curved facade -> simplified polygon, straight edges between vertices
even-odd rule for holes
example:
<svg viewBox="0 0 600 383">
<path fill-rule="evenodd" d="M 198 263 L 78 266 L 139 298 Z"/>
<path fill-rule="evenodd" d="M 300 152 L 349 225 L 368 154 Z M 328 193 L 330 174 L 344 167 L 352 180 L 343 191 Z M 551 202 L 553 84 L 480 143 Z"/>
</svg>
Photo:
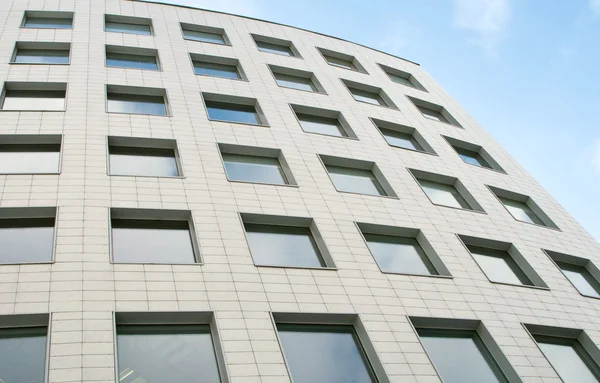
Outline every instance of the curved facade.
<svg viewBox="0 0 600 383">
<path fill-rule="evenodd" d="M 0 5 L 1 37 L 0 72 L 3 83 L 0 135 L 0 350 L 0 377 L 7 382 L 259 382 L 520 382 L 599 382 L 600 306 L 600 245 L 417 64 L 346 41 L 290 27 L 222 13 L 128 0 L 60 1 L 3 0 Z"/>
</svg>

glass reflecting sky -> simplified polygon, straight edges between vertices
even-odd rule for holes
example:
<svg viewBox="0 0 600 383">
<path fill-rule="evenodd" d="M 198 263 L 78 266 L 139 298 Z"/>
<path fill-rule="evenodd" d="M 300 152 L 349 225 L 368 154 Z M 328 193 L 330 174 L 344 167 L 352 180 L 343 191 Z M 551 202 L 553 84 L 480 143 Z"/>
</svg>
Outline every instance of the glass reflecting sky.
<svg viewBox="0 0 600 383">
<path fill-rule="evenodd" d="M 568 344 L 553 343 L 548 341 L 538 341 L 538 344 L 544 355 L 552 365 L 564 383 L 596 383 L 600 382 L 600 377 L 594 375 L 590 369 L 573 346 Z"/>
<path fill-rule="evenodd" d="M 286 179 L 282 170 L 278 159 L 276 158 L 240 155 L 224 153 L 223 158 L 228 176 L 230 180 L 276 184 L 282 185 L 287 183 Z"/>
<path fill-rule="evenodd" d="M 235 122 L 239 123 L 252 124 L 256 125 L 261 124 L 261 122 L 256 112 L 256 108 L 252 105 L 245 105 L 228 103 L 211 101 L 207 100 L 206 105 L 208 113 L 210 119 L 222 121 Z"/>
<path fill-rule="evenodd" d="M 335 186 L 338 191 L 349 192 L 372 195 L 387 195 L 370 170 L 350 168 L 330 165 L 325 165 Z"/>
<path fill-rule="evenodd" d="M 111 52 L 106 52 L 106 65 L 108 66 L 130 68 L 148 70 L 158 70 L 157 60 L 155 56 L 138 55 L 117 53 Z"/>
<path fill-rule="evenodd" d="M 204 32 L 192 30 L 184 29 L 183 32 L 185 38 L 197 41 L 204 42 L 219 44 L 224 45 L 225 41 L 222 35 L 217 33 Z"/>
<path fill-rule="evenodd" d="M 0 174 L 34 174 L 55 173 L 59 173 L 60 149 L 60 144 L 7 145 L 0 144 Z"/>
<path fill-rule="evenodd" d="M 107 32 L 111 32 L 126 33 L 144 35 L 150 35 L 152 34 L 150 25 L 138 24 L 115 22 L 105 21 L 105 29 Z"/>
<path fill-rule="evenodd" d="M 302 128 L 305 132 L 316 133 L 334 136 L 343 137 L 347 136 L 344 130 L 343 130 L 339 121 L 337 118 L 324 117 L 300 113 L 296 113 L 298 119 Z"/>
<path fill-rule="evenodd" d="M 165 104 L 165 100 L 163 96 L 154 96 L 142 95 L 126 94 L 108 93 L 108 113 L 115 113 L 143 114 L 154 115 L 166 115 L 167 113 Z"/>
<path fill-rule="evenodd" d="M 46 341 L 47 327 L 40 327 L 38 328 L 4 329 L 0 329 L 0 382 L 13 383 L 43 383 L 45 374 Z"/>
<path fill-rule="evenodd" d="M 149 148 L 131 147 L 111 146 L 109 149 L 110 175 L 117 175 L 140 176 L 168 177 L 175 177 L 179 175 L 177 163 L 173 149 L 161 149 Z"/>
<path fill-rule="evenodd" d="M 429 275 L 437 273 L 416 239 L 412 238 L 371 234 L 365 233 L 364 235 L 369 247 L 382 271 L 396 273 L 422 274 Z"/>
<path fill-rule="evenodd" d="M 65 50 L 37 49 L 18 49 L 14 62 L 17 63 L 40 64 L 69 64 L 69 50 Z"/>
<path fill-rule="evenodd" d="M 4 219 L 0 220 L 0 263 L 8 263 L 12 264 L 21 263 L 48 262 L 52 260 L 54 239 L 54 228 L 55 218 L 33 218 L 29 219 Z"/>
<path fill-rule="evenodd" d="M 417 179 L 425 192 L 433 203 L 446 206 L 458 208 L 470 209 L 470 207 L 464 198 L 460 194 L 456 188 L 452 185 L 440 183 L 423 179 Z"/>
<path fill-rule="evenodd" d="M 199 61 L 193 61 L 194 69 L 196 74 L 209 76 L 226 78 L 233 79 L 242 79 L 236 66 L 230 65 L 211 63 Z"/>
</svg>

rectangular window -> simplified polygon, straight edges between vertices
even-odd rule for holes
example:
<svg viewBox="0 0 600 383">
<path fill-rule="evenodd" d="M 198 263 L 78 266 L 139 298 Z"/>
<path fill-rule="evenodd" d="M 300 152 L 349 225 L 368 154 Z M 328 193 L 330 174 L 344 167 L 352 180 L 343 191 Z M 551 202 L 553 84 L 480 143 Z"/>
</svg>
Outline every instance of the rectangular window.
<svg viewBox="0 0 600 383">
<path fill-rule="evenodd" d="M 51 83 L 5 82 L 4 91 L 2 102 L 2 110 L 15 111 L 64 111 L 66 106 L 65 104 L 66 96 L 66 83 Z"/>
<path fill-rule="evenodd" d="M 527 223 L 558 229 L 558 228 L 554 223 L 529 196 L 524 195 L 490 186 L 487 186 L 513 217 L 515 220 Z"/>
<path fill-rule="evenodd" d="M 225 33 L 224 29 L 220 28 L 212 27 L 201 25 L 189 24 L 185 23 L 181 23 L 181 26 L 184 39 L 186 39 L 200 42 L 217 44 L 222 45 L 230 45 Z"/>
<path fill-rule="evenodd" d="M 290 105 L 296 116 L 303 131 L 311 133 L 340 137 L 345 137 L 356 138 L 356 136 L 341 113 L 337 111 L 323 109 L 303 106 L 299 105 Z"/>
<path fill-rule="evenodd" d="M 54 230 L 56 218 L 56 208 L 38 207 L 34 208 L 0 208 L 0 242 L 3 246 L 0 250 L 0 264 L 9 264 L 42 263 L 51 262 L 53 258 L 54 240 Z"/>
<path fill-rule="evenodd" d="M 382 64 L 378 64 L 381 68 L 392 81 L 397 83 L 417 89 L 424 91 L 426 91 L 424 87 L 417 81 L 413 75 L 407 72 L 394 68 Z"/>
<path fill-rule="evenodd" d="M 353 62 L 345 59 L 331 56 L 327 55 L 323 55 L 326 61 L 331 65 L 346 69 L 353 70 L 357 70 L 357 69 Z"/>
<path fill-rule="evenodd" d="M 468 149 L 462 148 L 455 148 L 455 149 L 461 158 L 465 163 L 487 168 L 492 168 L 487 162 L 478 152 L 472 151 Z"/>
<path fill-rule="evenodd" d="M 583 295 L 589 297 L 600 298 L 600 270 L 588 259 L 582 258 L 547 250 L 544 250 L 574 287 Z"/>
<path fill-rule="evenodd" d="M 465 209 L 484 212 L 483 208 L 478 203 L 459 180 L 454 177 L 431 173 L 413 169 L 409 169 L 410 173 L 414 176 L 417 182 L 421 187 L 424 192 L 433 204 L 460 209 Z"/>
<path fill-rule="evenodd" d="M 381 133 L 390 146 L 411 150 L 424 152 L 431 154 L 436 154 L 433 149 L 418 132 L 415 128 L 372 118 L 372 121 Z"/>
<path fill-rule="evenodd" d="M 237 59 L 223 57 L 194 54 L 190 54 L 194 69 L 195 74 L 199 75 L 231 79 L 240 80 L 246 80 L 245 76 Z"/>
<path fill-rule="evenodd" d="M 17 382 L 44 382 L 46 373 L 46 352 L 48 345 L 47 339 L 49 318 L 48 314 L 29 314 L 25 315 L 4 315 L 0 316 L 0 359 L 1 381 L 6 383 Z"/>
<path fill-rule="evenodd" d="M 0 135 L 0 174 L 58 174 L 60 171 L 60 154 L 62 137 L 59 135 Z"/>
<path fill-rule="evenodd" d="M 191 264 L 196 263 L 197 245 L 194 239 L 195 235 L 192 228 L 191 215 L 190 211 L 164 210 L 120 209 L 112 209 L 111 210 L 112 252 L 114 262 L 121 263 Z"/>
<path fill-rule="evenodd" d="M 228 179 L 231 181 L 238 181 L 281 185 L 294 184 L 286 162 L 279 149 L 262 148 L 245 146 L 223 144 L 219 144 L 220 149 Z"/>
<path fill-rule="evenodd" d="M 362 102 L 374 105 L 382 106 L 397 109 L 397 108 L 391 100 L 383 91 L 381 88 L 371 86 L 354 82 L 352 81 L 342 79 L 342 81 L 352 95 L 356 101 Z"/>
<path fill-rule="evenodd" d="M 365 69 L 358 61 L 354 56 L 349 55 L 334 51 L 329 50 L 324 48 L 317 48 L 327 63 L 333 66 L 345 69 L 357 71 L 363 73 L 367 73 Z"/>
<path fill-rule="evenodd" d="M 397 197 L 391 187 L 375 163 L 367 161 L 320 155 L 319 155 L 336 189 L 341 192 L 346 192 L 369 195 Z"/>
<path fill-rule="evenodd" d="M 443 136 L 445 140 L 449 143 L 463 161 L 468 164 L 497 171 L 504 172 L 502 168 L 481 146 L 471 143 L 459 140 L 451 137 Z"/>
<path fill-rule="evenodd" d="M 263 116 L 256 99 L 252 99 L 243 97 L 231 96 L 215 94 L 202 93 L 209 119 L 218 121 L 256 125 L 266 125 L 266 121 Z"/>
<path fill-rule="evenodd" d="M 155 49 L 146 49 L 133 47 L 115 46 L 106 45 L 106 66 L 113 67 L 127 68 L 147 70 L 159 70 L 158 53 Z"/>
<path fill-rule="evenodd" d="M 299 53 L 291 42 L 291 41 L 279 39 L 271 37 L 263 36 L 252 34 L 252 36 L 256 44 L 259 51 L 281 55 L 291 57 L 300 57 Z"/>
<path fill-rule="evenodd" d="M 166 93 L 164 89 L 154 88 L 130 87 L 123 86 L 107 85 L 107 113 L 114 113 L 136 114 L 151 115 L 157 115 L 164 116 L 168 115 L 166 99 Z"/>
<path fill-rule="evenodd" d="M 500 200 L 515 219 L 523 222 L 535 224 L 539 225 L 543 225 L 543 223 L 539 217 L 529 208 L 525 202 L 518 201 L 503 197 L 498 197 Z"/>
<path fill-rule="evenodd" d="M 73 12 L 36 11 L 25 11 L 25 14 L 22 25 L 23 28 L 52 29 L 72 29 L 73 25 Z"/>
<path fill-rule="evenodd" d="M 290 88 L 298 90 L 302 90 L 312 92 L 316 92 L 317 90 L 311 79 L 287 74 L 278 73 L 274 73 L 275 78 L 278 85 L 282 87 Z"/>
<path fill-rule="evenodd" d="M 385 103 L 381 97 L 376 93 L 371 92 L 360 89 L 352 88 L 348 88 L 357 102 L 358 101 L 372 104 L 374 105 L 385 106 Z"/>
<path fill-rule="evenodd" d="M 517 264 L 507 251 L 481 247 L 477 246 L 467 245 L 468 249 L 477 263 L 491 281 L 519 285 L 534 285 Z"/>
<path fill-rule="evenodd" d="M 178 161 L 178 154 L 175 140 L 142 138 L 120 137 L 108 136 L 109 164 L 109 175 L 132 176 L 165 177 L 176 177 L 180 176 Z"/>
<path fill-rule="evenodd" d="M 458 127 L 462 128 L 459 122 L 442 106 L 408 96 L 409 99 L 415 106 L 425 118 L 432 120 L 449 124 Z"/>
<path fill-rule="evenodd" d="M 152 23 L 151 19 L 145 18 L 116 15 L 107 15 L 105 17 L 105 24 L 104 28 L 106 32 L 122 33 L 152 36 Z"/>
<path fill-rule="evenodd" d="M 45 64 L 52 65 L 69 64 L 70 56 L 70 43 L 57 43 L 35 42 L 17 42 L 11 63 L 16 64 Z"/>
</svg>

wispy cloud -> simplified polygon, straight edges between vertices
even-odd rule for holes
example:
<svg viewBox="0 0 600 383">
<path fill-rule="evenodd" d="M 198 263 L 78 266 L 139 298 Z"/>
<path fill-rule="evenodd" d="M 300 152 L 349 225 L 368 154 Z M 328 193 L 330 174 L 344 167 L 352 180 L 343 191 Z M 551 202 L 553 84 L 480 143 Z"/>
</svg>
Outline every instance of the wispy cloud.
<svg viewBox="0 0 600 383">
<path fill-rule="evenodd" d="M 511 11 L 509 0 L 455 0 L 454 27 L 470 31 L 473 35 L 470 41 L 483 48 L 488 54 L 495 55 L 497 45 L 506 37 L 506 30 L 510 21 Z M 596 2 L 600 0 L 591 0 Z"/>
<path fill-rule="evenodd" d="M 596 171 L 600 172 L 600 138 L 597 138 L 595 142 L 593 147 L 592 160 L 592 164 L 594 167 Z"/>
<path fill-rule="evenodd" d="M 598 15 L 600 16 L 600 0 L 589 0 L 589 6 L 592 11 L 593 12 Z"/>
<path fill-rule="evenodd" d="M 217 1 L 211 0 L 144 0 L 151 2 L 159 2 L 193 7 L 219 11 L 253 17 L 260 17 L 261 13 L 261 10 L 256 0 L 221 0 Z"/>
</svg>

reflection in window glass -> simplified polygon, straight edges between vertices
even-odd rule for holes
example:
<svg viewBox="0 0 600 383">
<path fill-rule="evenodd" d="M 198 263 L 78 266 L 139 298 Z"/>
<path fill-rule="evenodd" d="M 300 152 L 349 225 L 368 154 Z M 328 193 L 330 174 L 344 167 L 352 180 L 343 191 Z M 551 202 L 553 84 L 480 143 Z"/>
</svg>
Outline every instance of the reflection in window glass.
<svg viewBox="0 0 600 383">
<path fill-rule="evenodd" d="M 454 186 L 424 179 L 418 179 L 418 181 L 421 186 L 433 203 L 445 206 L 466 209 L 472 209 L 466 201 Z"/>
<path fill-rule="evenodd" d="M 244 224 L 252 256 L 256 265 L 271 266 L 306 267 L 324 267 L 320 252 L 309 228 L 305 227 L 279 226 L 274 225 L 252 224 Z"/>
<path fill-rule="evenodd" d="M 261 122 L 255 107 L 256 106 L 213 101 L 207 100 L 205 102 L 209 118 L 213 120 L 259 125 Z"/>
<path fill-rule="evenodd" d="M 156 115 L 160 115 L 165 116 L 167 113 L 165 102 L 165 98 L 162 96 L 156 96 L 133 94 L 108 93 L 107 98 L 108 104 L 108 113 L 115 113 L 139 114 Z"/>
<path fill-rule="evenodd" d="M 412 87 L 414 87 L 414 85 L 409 78 L 392 73 L 386 72 L 390 79 L 395 82 L 400 84 Z"/>
<path fill-rule="evenodd" d="M 123 263 L 147 263 L 184 264 L 195 263 L 195 259 L 189 224 L 187 221 L 136 220 L 122 219 L 112 219 L 112 246 L 114 262 Z"/>
<path fill-rule="evenodd" d="M 455 149 L 461 158 L 465 163 L 487 168 L 492 168 L 486 160 L 482 157 L 480 153 L 470 150 L 459 147 L 455 147 Z"/>
<path fill-rule="evenodd" d="M 383 196 L 387 195 L 377 179 L 375 177 L 372 171 L 363 169 L 326 165 L 326 167 L 335 186 L 338 191 L 358 193 L 363 194 Z"/>
<path fill-rule="evenodd" d="M 332 65 L 346 69 L 354 70 L 358 70 L 357 69 L 353 62 L 351 61 L 335 57 L 326 55 L 324 55 L 325 58 L 328 63 Z"/>
<path fill-rule="evenodd" d="M 294 383 L 313 383 L 317 382 L 338 383 L 368 383 L 376 381 L 370 366 L 352 326 L 336 325 L 312 325 L 276 324 L 285 357 Z"/>
<path fill-rule="evenodd" d="M 0 329 L 0 382 L 12 383 L 13 382 L 44 382 L 47 338 L 47 327 L 30 327 L 28 328 L 8 328 Z"/>
<path fill-rule="evenodd" d="M 256 44 L 259 50 L 263 52 L 272 53 L 287 56 L 291 56 L 289 57 L 295 56 L 291 48 L 292 47 L 277 44 L 260 41 L 256 41 Z"/>
<path fill-rule="evenodd" d="M 365 233 L 364 236 L 371 251 L 382 271 L 386 272 L 395 273 L 434 275 L 438 274 L 422 248 L 415 238 L 383 235 L 371 234 Z"/>
<path fill-rule="evenodd" d="M 111 146 L 109 148 L 110 175 L 141 176 L 170 177 L 177 177 L 179 174 L 175 154 L 173 149 L 137 147 Z"/>
<path fill-rule="evenodd" d="M 220 377 L 209 325 L 144 325 L 117 326 L 117 350 L 119 383 L 188 383 L 193 382 L 220 383 Z"/>
<path fill-rule="evenodd" d="M 529 279 L 517 264 L 507 251 L 498 250 L 469 245 L 467 246 L 473 257 L 490 280 L 496 282 L 520 285 L 533 285 Z"/>
<path fill-rule="evenodd" d="M 194 30 L 190 30 L 184 29 L 183 32 L 184 38 L 196 41 L 203 42 L 225 45 L 226 43 L 222 34 L 217 33 L 205 32 Z"/>
<path fill-rule="evenodd" d="M 158 70 L 158 65 L 156 56 L 141 55 L 131 54 L 126 54 L 110 52 L 106 52 L 106 66 L 128 68 L 151 70 Z"/>
<path fill-rule="evenodd" d="M 386 106 L 385 102 L 382 99 L 379 94 L 372 92 L 354 88 L 349 88 L 352 94 L 356 101 L 364 102 L 375 105 Z"/>
<path fill-rule="evenodd" d="M 60 144 L 0 144 L 0 174 L 34 174 L 55 173 L 59 173 L 60 149 Z"/>
<path fill-rule="evenodd" d="M 23 27 L 28 28 L 39 28 L 62 29 L 72 29 L 72 18 L 62 18 L 40 17 L 26 17 Z"/>
<path fill-rule="evenodd" d="M 569 280 L 577 289 L 581 294 L 598 298 L 600 298 L 600 284 L 589 272 L 585 267 L 561 262 L 557 262 L 557 264 Z"/>
<path fill-rule="evenodd" d="M 9 264 L 48 262 L 52 260 L 54 236 L 54 230 L 55 218 L 19 218 L 17 219 L 0 219 L 0 263 Z"/>
<path fill-rule="evenodd" d="M 310 78 L 301 77 L 292 75 L 278 73 L 274 73 L 275 78 L 278 85 L 284 87 L 300 90 L 315 92 L 318 91 Z"/>
<path fill-rule="evenodd" d="M 228 177 L 231 180 L 239 181 L 256 182 L 272 184 L 278 184 L 282 185 L 288 183 L 282 169 L 278 159 L 273 157 L 266 157 L 246 155 L 223 153 L 223 159 Z"/>
<path fill-rule="evenodd" d="M 152 33 L 150 25 L 144 24 L 137 24 L 121 22 L 115 22 L 105 21 L 105 31 L 108 32 L 126 33 L 144 35 L 151 35 Z"/>
<path fill-rule="evenodd" d="M 220 64 L 198 61 L 193 61 L 194 68 L 195 74 L 209 76 L 226 78 L 233 79 L 241 79 L 241 76 L 237 68 L 237 66 L 233 65 Z"/>
<path fill-rule="evenodd" d="M 22 111 L 65 111 L 65 98 L 66 92 L 63 90 L 56 91 L 42 90 L 6 90 L 5 96 L 3 101 L 2 110 Z"/>
<path fill-rule="evenodd" d="M 342 126 L 338 118 L 325 117 L 300 113 L 296 113 L 298 119 L 302 128 L 305 132 L 321 134 L 342 137 L 348 137 Z"/>
<path fill-rule="evenodd" d="M 577 340 L 573 339 L 562 339 L 543 336 L 534 336 L 538 345 L 547 359 L 558 374 L 564 383 L 596 383 L 600 382 L 600 378 L 598 366 L 595 366 L 595 371 L 590 367 L 594 365 L 593 360 Z"/>
<path fill-rule="evenodd" d="M 415 137 L 411 134 L 388 129 L 380 128 L 380 130 L 384 136 L 386 140 L 390 145 L 411 150 L 424 151 L 423 147 L 418 143 Z"/>
<path fill-rule="evenodd" d="M 30 64 L 69 64 L 69 50 L 59 49 L 24 49 L 18 48 L 14 61 L 15 63 Z"/>
<path fill-rule="evenodd" d="M 424 117 L 425 117 L 432 120 L 446 123 L 450 122 L 445 118 L 441 112 L 421 106 L 418 106 L 419 109 Z"/>
<path fill-rule="evenodd" d="M 452 331 L 429 329 L 417 329 L 418 333 L 422 343 L 444 383 L 503 383 L 508 382 L 498 366 L 477 334 L 471 331 Z"/>
<path fill-rule="evenodd" d="M 544 225 L 543 221 L 537 216 L 525 202 L 518 201 L 503 197 L 498 197 L 500 200 L 515 219 L 519 221 L 540 225 Z"/>
</svg>

